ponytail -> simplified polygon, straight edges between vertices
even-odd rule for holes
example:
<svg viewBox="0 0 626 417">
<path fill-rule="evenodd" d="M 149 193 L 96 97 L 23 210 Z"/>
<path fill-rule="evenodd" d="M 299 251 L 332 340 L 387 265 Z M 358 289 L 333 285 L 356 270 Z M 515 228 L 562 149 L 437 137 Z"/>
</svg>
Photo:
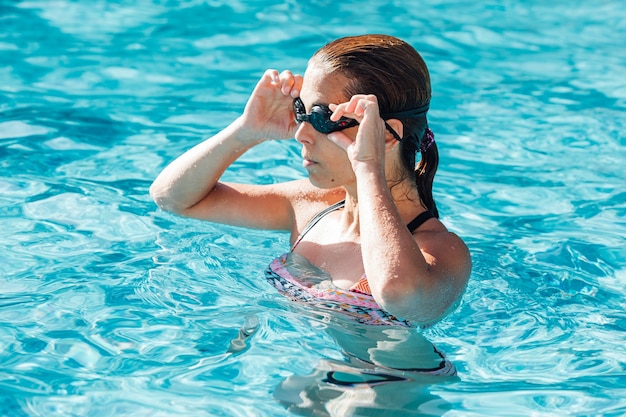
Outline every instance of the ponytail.
<svg viewBox="0 0 626 417">
<path fill-rule="evenodd" d="M 434 140 L 434 136 L 431 130 L 427 128 L 422 138 L 420 147 L 421 159 L 415 171 L 415 180 L 420 199 L 427 209 L 433 213 L 436 218 L 440 217 L 434 200 L 432 191 L 434 178 L 438 167 L 439 158 L 437 145 Z"/>
<path fill-rule="evenodd" d="M 438 166 L 439 158 L 437 145 L 434 140 L 434 136 L 431 130 L 427 126 L 425 118 L 421 121 L 421 126 L 415 126 L 416 121 L 412 120 L 407 120 L 403 121 L 410 131 L 415 132 L 417 131 L 421 133 L 421 140 L 415 133 L 409 133 L 403 137 L 400 143 L 400 151 L 403 164 L 407 172 L 414 172 L 415 180 L 419 197 L 423 205 L 437 218 L 439 218 L 439 213 L 433 195 L 433 182 Z M 416 165 L 416 156 L 419 151 L 421 155 L 420 162 Z"/>
</svg>

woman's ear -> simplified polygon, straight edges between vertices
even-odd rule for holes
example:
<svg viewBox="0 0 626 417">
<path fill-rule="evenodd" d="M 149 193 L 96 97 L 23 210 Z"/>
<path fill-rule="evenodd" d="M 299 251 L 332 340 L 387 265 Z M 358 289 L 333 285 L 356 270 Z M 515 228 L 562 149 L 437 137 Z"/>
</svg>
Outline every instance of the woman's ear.
<svg viewBox="0 0 626 417">
<path fill-rule="evenodd" d="M 397 119 L 390 119 L 386 120 L 386 124 L 396 133 L 399 138 L 403 138 L 403 124 Z M 385 145 L 387 151 L 399 144 L 397 137 L 387 130 L 385 138 Z"/>
</svg>

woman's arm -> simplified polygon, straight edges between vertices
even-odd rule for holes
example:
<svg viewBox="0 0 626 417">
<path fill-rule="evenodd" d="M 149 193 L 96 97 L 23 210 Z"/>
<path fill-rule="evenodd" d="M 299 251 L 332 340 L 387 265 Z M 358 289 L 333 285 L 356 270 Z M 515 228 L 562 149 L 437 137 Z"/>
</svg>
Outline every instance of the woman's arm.
<svg viewBox="0 0 626 417">
<path fill-rule="evenodd" d="M 386 311 L 419 324 L 429 324 L 443 317 L 456 303 L 465 289 L 471 267 L 469 253 L 465 244 L 455 235 L 448 232 L 442 224 L 430 231 L 413 234 L 408 230 L 393 199 L 385 174 L 385 147 L 393 146 L 395 139 L 386 134 L 385 125 L 380 118 L 376 96 L 354 96 L 349 102 L 335 107 L 334 119 L 343 116 L 355 117 L 361 123 L 354 141 L 341 132 L 330 134 L 329 138 L 346 150 L 357 179 L 357 191 L 362 255 L 365 271 L 372 294 L 376 300 Z"/>
<path fill-rule="evenodd" d="M 254 132 L 246 133 L 240 117 L 229 126 L 211 138 L 193 147 L 168 165 L 158 176 L 150 187 L 150 194 L 158 205 L 163 209 L 177 214 L 193 216 L 193 207 L 210 194 L 216 186 L 220 177 L 227 168 L 246 151 L 258 143 L 262 142 L 262 138 L 255 137 Z"/>
<path fill-rule="evenodd" d="M 395 315 L 422 325 L 431 324 L 446 315 L 459 299 L 465 289 L 471 268 L 469 253 L 463 241 L 454 234 L 447 231 L 442 225 L 434 230 L 421 231 L 413 235 L 407 228 L 399 213 L 389 191 L 388 185 L 383 177 L 365 164 L 356 171 L 359 202 L 360 227 L 363 263 L 372 294 L 382 308 Z"/>
<path fill-rule="evenodd" d="M 280 74 L 274 70 L 267 70 L 258 83 L 250 98 L 242 115 L 221 132 L 190 149 L 166 167 L 155 180 L 150 189 L 151 196 L 162 209 L 181 215 L 242 226 L 277 229 L 290 229 L 293 222 L 291 198 L 298 188 L 295 183 L 273 186 L 265 186 L 238 184 L 226 184 L 218 182 L 225 170 L 245 152 L 257 144 L 269 139 L 282 139 L 293 137 L 296 128 L 292 108 L 292 98 L 298 95 L 302 84 L 302 77 L 286 71 Z"/>
</svg>

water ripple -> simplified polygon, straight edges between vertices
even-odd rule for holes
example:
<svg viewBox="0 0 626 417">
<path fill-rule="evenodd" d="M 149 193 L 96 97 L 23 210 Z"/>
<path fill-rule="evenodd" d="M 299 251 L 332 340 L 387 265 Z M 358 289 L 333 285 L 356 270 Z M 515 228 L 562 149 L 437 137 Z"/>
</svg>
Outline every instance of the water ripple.
<svg viewBox="0 0 626 417">
<path fill-rule="evenodd" d="M 425 334 L 458 365 L 459 382 L 425 387 L 442 401 L 428 405 L 436 415 L 621 415 L 626 412 L 624 358 L 626 266 L 624 262 L 625 202 L 624 182 L 626 89 L 620 76 L 626 63 L 623 51 L 624 10 L 618 2 L 595 1 L 582 5 L 537 2 L 490 4 L 436 0 L 413 7 L 404 1 L 376 2 L 185 1 L 174 4 L 139 0 L 132 2 L 19 1 L 0 4 L 3 32 L 0 36 L 0 168 L 0 289 L 0 415 L 26 416 L 183 416 L 290 415 L 271 396 L 285 377 L 309 375 L 320 359 L 342 359 L 342 351 L 324 331 L 322 322 L 281 297 L 264 281 L 262 271 L 271 258 L 289 246 L 286 234 L 250 231 L 177 218 L 157 210 L 147 194 L 150 182 L 167 162 L 236 118 L 265 67 L 303 71 L 309 55 L 330 38 L 365 32 L 387 32 L 407 39 L 423 53 L 431 73 L 434 94 L 429 119 L 439 144 L 441 160 L 434 191 L 445 223 L 469 243 L 474 261 L 473 277 L 458 310 Z M 225 173 L 224 179 L 267 184 L 305 177 L 297 141 L 277 141 L 251 149 Z M 250 316 L 260 325 L 238 354 L 228 349 Z"/>
</svg>

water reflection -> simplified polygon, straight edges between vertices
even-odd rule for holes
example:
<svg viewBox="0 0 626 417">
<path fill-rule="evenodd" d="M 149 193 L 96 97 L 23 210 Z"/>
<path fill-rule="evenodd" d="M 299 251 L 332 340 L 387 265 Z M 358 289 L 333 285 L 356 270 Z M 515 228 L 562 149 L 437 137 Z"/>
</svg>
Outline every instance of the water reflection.
<svg viewBox="0 0 626 417">
<path fill-rule="evenodd" d="M 416 373 L 410 374 L 405 372 L 401 374 L 388 370 L 370 370 L 332 360 L 322 360 L 310 374 L 304 376 L 294 375 L 287 378 L 275 389 L 274 396 L 287 410 L 295 414 L 306 416 L 436 416 L 441 416 L 452 408 L 450 404 L 432 392 L 432 385 L 455 379 L 457 377 L 439 377 Z"/>
<path fill-rule="evenodd" d="M 430 394 L 431 384 L 456 380 L 456 368 L 419 330 L 400 320 L 375 320 L 372 324 L 353 311 L 352 306 L 341 298 L 336 301 L 308 294 L 299 297 L 300 292 L 284 294 L 296 301 L 303 315 L 315 322 L 315 327 L 327 332 L 335 341 L 343 355 L 343 360 L 324 359 L 307 375 L 293 375 L 282 381 L 274 392 L 274 397 L 288 410 L 298 414 L 315 416 L 398 415 L 440 415 L 446 408 L 442 399 Z M 330 276 L 300 256 L 292 253 L 285 258 L 284 263 L 287 272 L 306 288 L 337 290 Z M 243 340 L 247 334 L 252 334 L 249 323 L 244 325 L 234 345 L 244 346 Z M 423 405 L 431 410 L 427 413 L 422 409 Z M 272 274 L 270 282 L 274 283 Z"/>
<path fill-rule="evenodd" d="M 343 360 L 323 358 L 307 375 L 294 374 L 281 381 L 274 389 L 273 396 L 289 413 L 307 416 L 439 416 L 451 409 L 451 405 L 433 392 L 433 387 L 459 381 L 454 365 L 417 329 L 387 326 L 373 326 L 356 324 L 333 312 L 321 312 L 308 306 L 300 309 L 305 316 L 331 335 L 341 349 Z M 229 352 L 238 355 L 247 351 L 259 326 L 258 318 L 246 317 L 238 336 L 230 343 Z"/>
</svg>

